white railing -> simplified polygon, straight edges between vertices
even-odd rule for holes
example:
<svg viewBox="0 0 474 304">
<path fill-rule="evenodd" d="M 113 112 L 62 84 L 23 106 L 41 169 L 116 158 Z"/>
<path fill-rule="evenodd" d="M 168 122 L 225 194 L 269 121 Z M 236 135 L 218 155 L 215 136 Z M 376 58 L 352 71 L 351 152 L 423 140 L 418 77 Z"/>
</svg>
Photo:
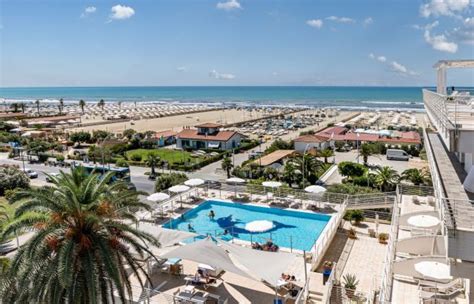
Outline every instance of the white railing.
<svg viewBox="0 0 474 304">
<path fill-rule="evenodd" d="M 326 304 L 330 304 L 331 298 L 332 290 L 334 286 L 336 278 L 336 263 L 334 263 L 333 266 L 332 270 L 328 279 L 326 283 L 327 287 L 326 285 L 327 292 L 326 290 L 324 302 Z"/>
<path fill-rule="evenodd" d="M 331 219 L 328 223 L 324 229 L 322 233 L 316 242 L 311 251 L 312 257 L 312 263 L 311 261 L 312 268 L 317 267 L 334 237 L 346 211 L 347 205 L 347 201 L 341 205 L 339 210 L 337 214 L 331 217 Z"/>
<path fill-rule="evenodd" d="M 400 212 L 398 204 L 401 202 L 401 195 L 397 186 L 397 197 L 393 207 L 392 215 L 391 230 L 389 234 L 389 238 L 388 242 L 387 251 L 384 262 L 384 266 L 383 270 L 379 296 L 379 302 L 389 302 L 391 298 L 391 295 L 393 283 L 393 265 L 395 257 L 396 249 L 396 242 L 398 238 L 398 230 L 399 214 Z"/>
</svg>

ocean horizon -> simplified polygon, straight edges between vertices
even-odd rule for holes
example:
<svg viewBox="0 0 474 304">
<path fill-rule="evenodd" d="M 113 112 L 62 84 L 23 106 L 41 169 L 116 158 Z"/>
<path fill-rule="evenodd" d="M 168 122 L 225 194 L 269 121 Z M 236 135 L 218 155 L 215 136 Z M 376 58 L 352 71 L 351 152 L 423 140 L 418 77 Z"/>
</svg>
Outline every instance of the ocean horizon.
<svg viewBox="0 0 474 304">
<path fill-rule="evenodd" d="M 94 102 L 103 99 L 107 102 L 152 102 L 175 103 L 199 103 L 222 104 L 226 105 L 233 104 L 248 106 L 257 105 L 327 107 L 332 107 L 362 109 L 406 109 L 423 110 L 422 88 L 434 89 L 430 87 L 393 87 L 371 86 L 120 86 L 108 86 L 105 87 L 0 87 L 0 97 L 9 102 L 21 101 L 30 102 L 39 99 L 57 99 L 62 98 L 67 102 L 74 102 L 82 99 L 88 102 Z"/>
</svg>

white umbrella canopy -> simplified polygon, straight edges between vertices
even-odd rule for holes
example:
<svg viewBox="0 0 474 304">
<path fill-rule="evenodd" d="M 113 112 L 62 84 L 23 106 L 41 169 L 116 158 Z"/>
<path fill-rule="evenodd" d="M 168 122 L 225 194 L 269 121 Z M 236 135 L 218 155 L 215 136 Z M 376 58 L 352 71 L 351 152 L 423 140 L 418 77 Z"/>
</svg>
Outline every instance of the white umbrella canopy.
<svg viewBox="0 0 474 304">
<path fill-rule="evenodd" d="M 226 181 L 226 182 L 231 183 L 237 183 L 235 184 L 245 183 L 245 180 L 237 177 L 231 177 L 233 178 L 228 178 Z"/>
<path fill-rule="evenodd" d="M 257 220 L 247 223 L 245 226 L 245 230 L 252 232 L 264 232 L 270 230 L 275 227 L 272 221 L 264 220 Z"/>
<path fill-rule="evenodd" d="M 312 185 L 305 188 L 305 190 L 306 192 L 318 194 L 318 193 L 322 193 L 326 191 L 326 189 L 324 187 L 316 185 Z"/>
<path fill-rule="evenodd" d="M 185 185 L 175 185 L 177 186 L 173 186 L 168 189 L 171 192 L 175 193 L 179 193 L 187 191 L 191 188 Z"/>
<path fill-rule="evenodd" d="M 425 277 L 428 277 L 436 279 L 451 279 L 452 277 L 450 274 L 450 269 L 449 265 L 440 262 L 430 261 L 421 261 L 423 262 L 416 263 L 414 266 L 415 270 Z"/>
<path fill-rule="evenodd" d="M 147 199 L 148 200 L 154 202 L 159 202 L 164 201 L 170 198 L 170 195 L 169 195 L 165 193 L 159 192 L 160 193 L 155 193 L 148 196 Z"/>
<path fill-rule="evenodd" d="M 408 217 L 407 223 L 408 223 L 413 226 L 420 227 L 424 228 L 431 227 L 438 225 L 441 221 L 439 219 L 433 216 L 429 215 L 416 215 L 409 218 Z"/>
<path fill-rule="evenodd" d="M 205 183 L 205 181 L 201 179 L 197 178 L 192 178 L 194 179 L 190 179 L 184 182 L 184 183 L 186 186 L 190 186 L 192 187 L 201 185 Z"/>
<path fill-rule="evenodd" d="M 273 181 L 266 181 L 261 184 L 265 187 L 273 188 L 277 188 L 283 185 L 282 184 L 281 182 Z"/>
</svg>

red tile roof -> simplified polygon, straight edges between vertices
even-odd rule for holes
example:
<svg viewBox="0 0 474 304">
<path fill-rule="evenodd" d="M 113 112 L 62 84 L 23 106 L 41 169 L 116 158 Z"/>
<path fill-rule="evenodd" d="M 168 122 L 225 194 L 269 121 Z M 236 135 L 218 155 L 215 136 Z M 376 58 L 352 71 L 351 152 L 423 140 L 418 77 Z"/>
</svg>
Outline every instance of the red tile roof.
<svg viewBox="0 0 474 304">
<path fill-rule="evenodd" d="M 195 129 L 184 129 L 176 135 L 177 138 L 184 139 L 204 140 L 213 141 L 224 141 L 224 142 L 229 140 L 235 135 L 240 133 L 233 131 L 220 131 L 212 135 L 198 134 L 198 131 Z"/>
<path fill-rule="evenodd" d="M 202 124 L 194 126 L 197 128 L 219 128 L 223 126 L 221 124 L 211 123 L 204 123 Z"/>
<path fill-rule="evenodd" d="M 347 128 L 338 126 L 333 126 L 335 127 L 330 127 L 323 130 L 316 134 L 321 135 L 326 134 L 330 136 L 332 135 L 330 134 L 338 135 L 346 133 L 348 130 Z"/>
<path fill-rule="evenodd" d="M 307 134 L 309 135 L 304 135 L 299 137 L 294 140 L 296 142 L 306 142 L 315 143 L 324 142 L 328 141 L 328 138 L 326 136 Z"/>
<path fill-rule="evenodd" d="M 166 130 L 164 131 L 160 131 L 155 133 L 155 138 L 160 139 L 158 138 L 162 138 L 160 137 L 166 138 L 174 136 L 178 135 L 177 134 L 177 132 L 170 130 Z"/>
</svg>

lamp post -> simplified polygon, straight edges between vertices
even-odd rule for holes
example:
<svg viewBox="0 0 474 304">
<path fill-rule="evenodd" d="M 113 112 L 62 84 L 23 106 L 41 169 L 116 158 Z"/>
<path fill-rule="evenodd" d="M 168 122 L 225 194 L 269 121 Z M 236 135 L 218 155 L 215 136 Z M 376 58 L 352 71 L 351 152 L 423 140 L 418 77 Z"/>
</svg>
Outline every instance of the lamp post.
<svg viewBox="0 0 474 304">
<path fill-rule="evenodd" d="M 307 143 L 303 152 L 302 163 L 302 176 L 303 188 L 305 185 L 305 155 L 307 150 L 309 146 L 309 142 L 308 145 Z"/>
<path fill-rule="evenodd" d="M 360 154 L 359 151 L 359 139 L 360 133 L 357 133 L 357 139 L 356 143 L 357 147 L 357 163 L 359 163 Z"/>
</svg>

